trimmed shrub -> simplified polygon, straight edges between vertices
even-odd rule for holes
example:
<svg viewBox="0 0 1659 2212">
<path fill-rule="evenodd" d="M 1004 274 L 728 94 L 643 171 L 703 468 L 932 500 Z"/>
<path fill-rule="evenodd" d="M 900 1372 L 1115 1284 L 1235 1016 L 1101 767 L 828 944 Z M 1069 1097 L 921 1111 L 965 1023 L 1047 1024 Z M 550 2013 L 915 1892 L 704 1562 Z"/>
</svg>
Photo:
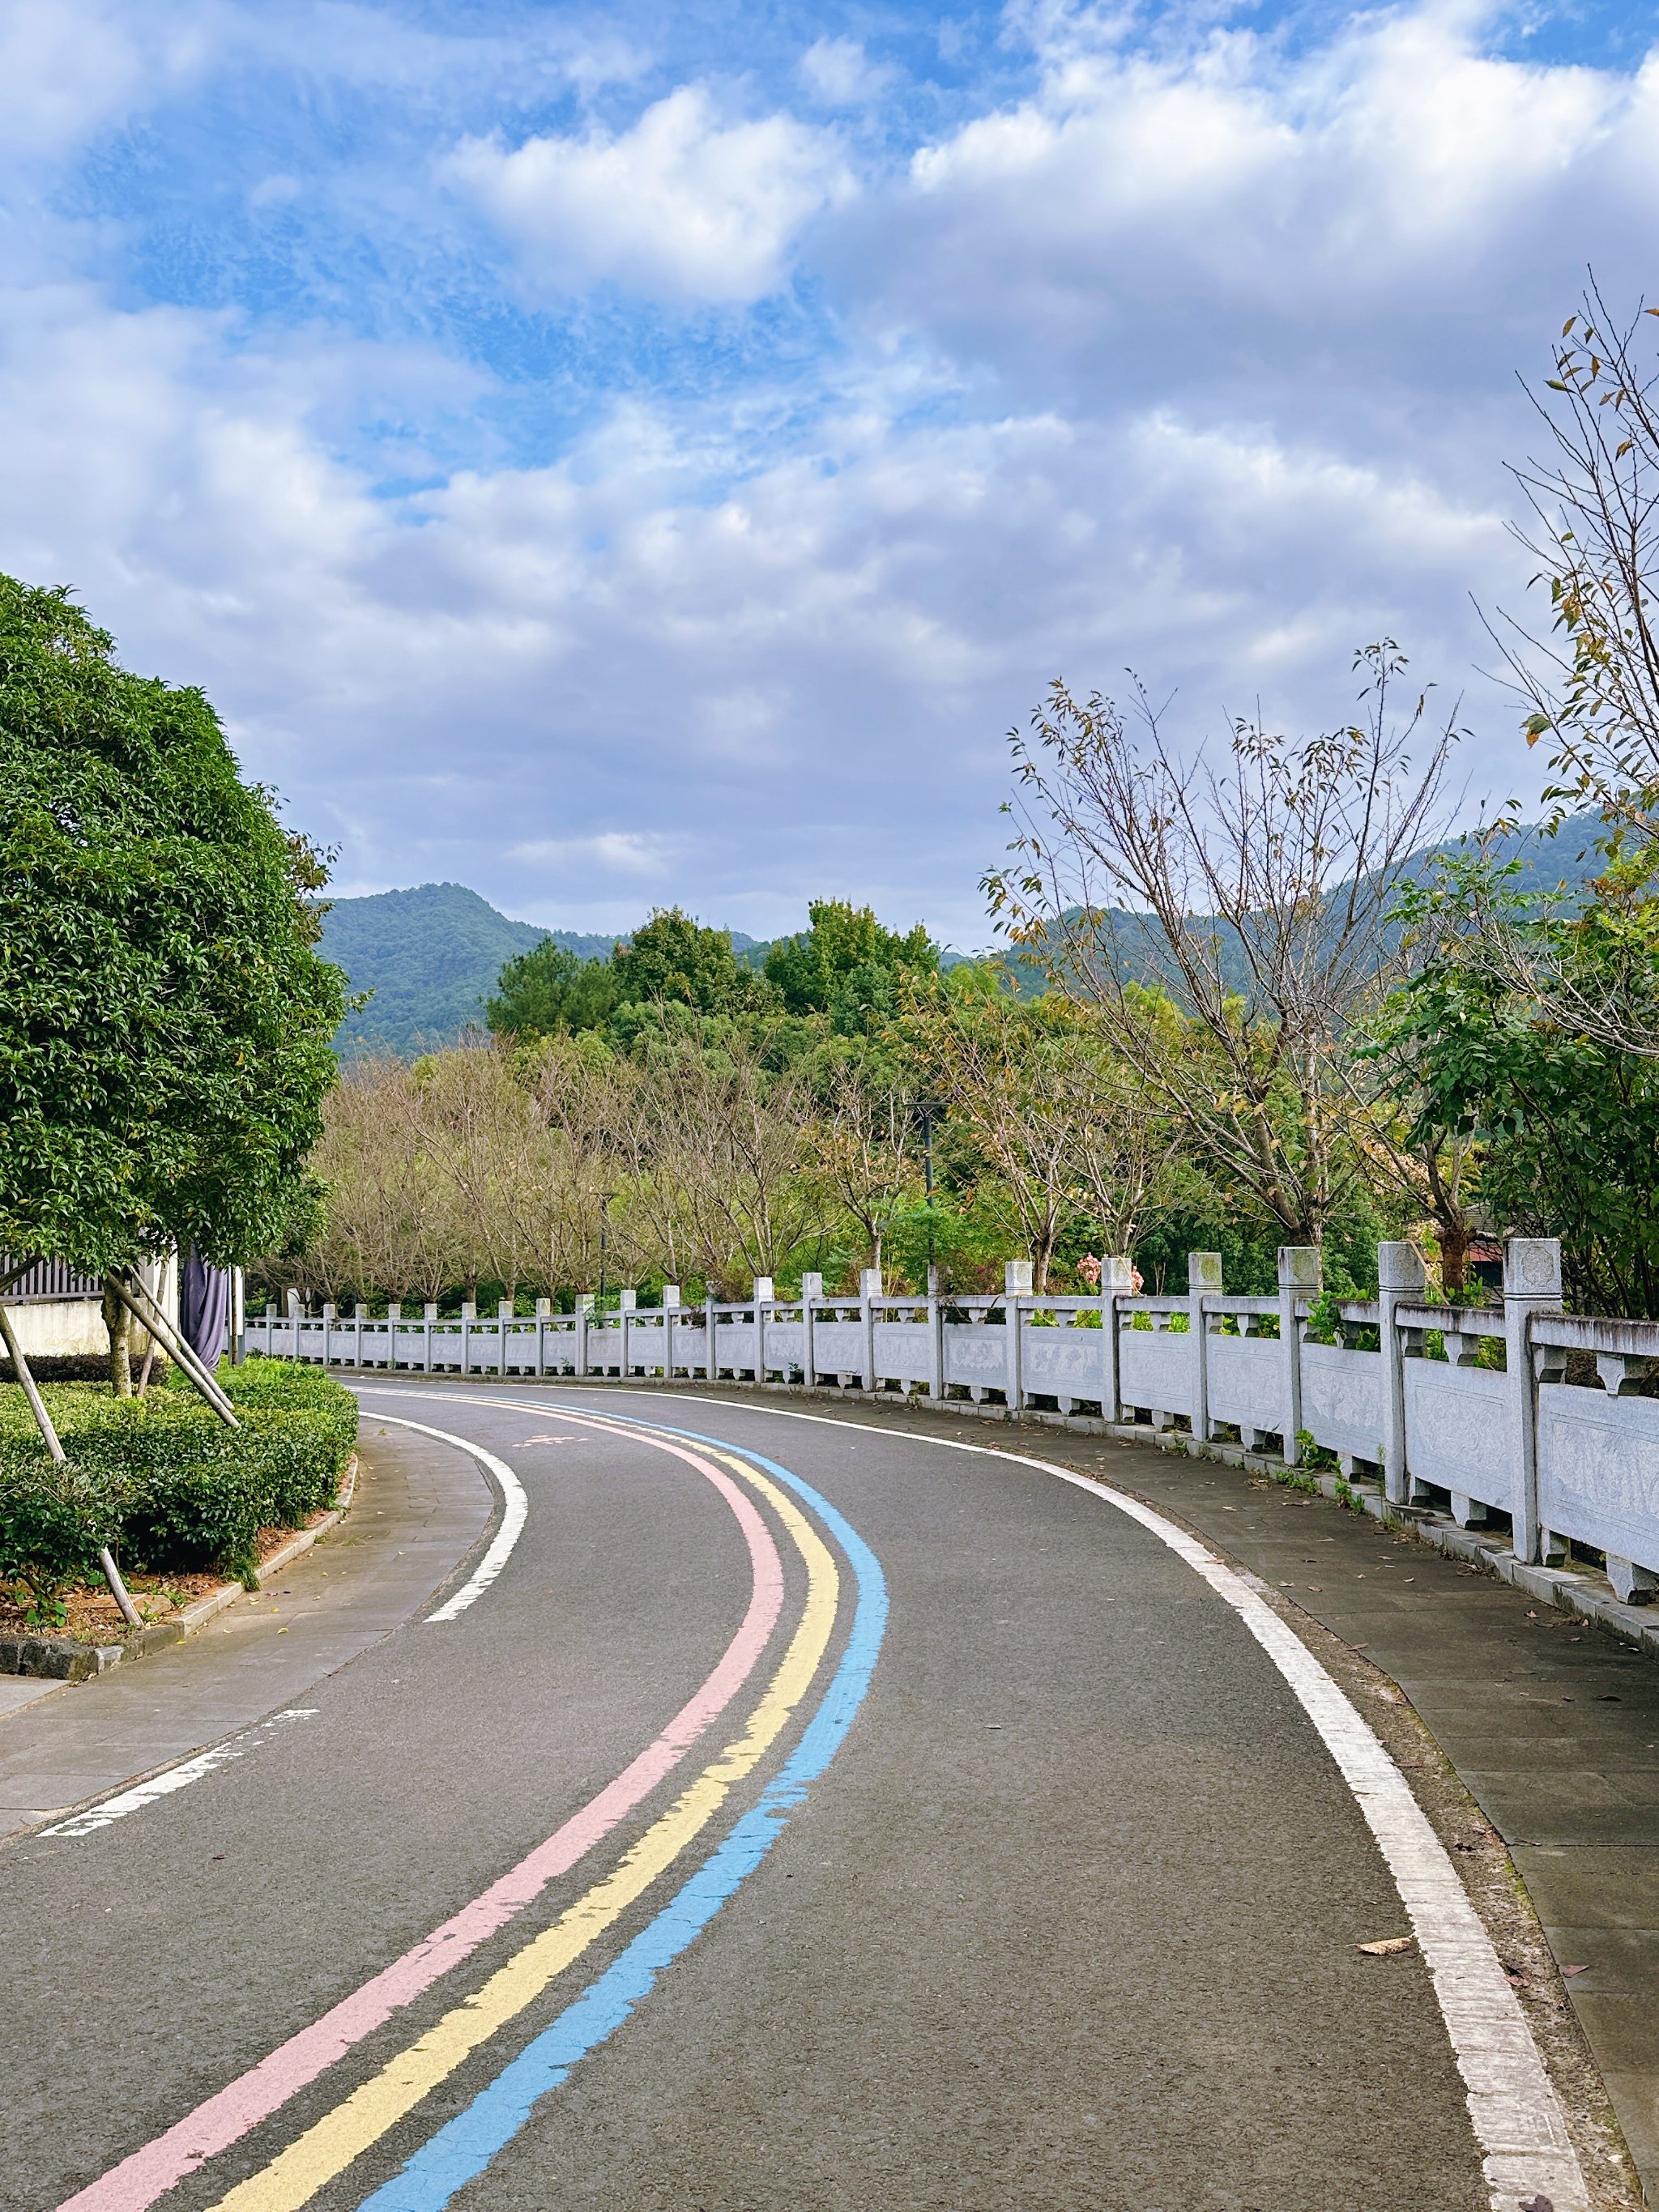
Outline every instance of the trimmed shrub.
<svg viewBox="0 0 1659 2212">
<path fill-rule="evenodd" d="M 27 1582 L 33 1601 L 32 1610 L 44 1626 L 63 1589 L 99 1572 L 100 1547 L 118 1537 L 118 1516 L 110 1489 L 81 1467 L 56 1464 L 42 1451 L 34 1463 L 0 1446 L 0 1577 Z"/>
<path fill-rule="evenodd" d="M 109 1541 L 135 1565 L 156 1570 L 210 1566 L 251 1579 L 262 1528 L 299 1526 L 333 1503 L 356 1440 L 358 1407 L 350 1393 L 331 1377 L 288 1363 L 260 1360 L 221 1374 L 241 1425 L 233 1432 L 185 1385 L 175 1383 L 142 1400 L 119 1401 L 89 1385 L 57 1386 L 44 1393 L 70 1465 L 54 1471 L 19 1389 L 0 1387 L 0 1573 L 56 1590 L 95 1568 L 98 1545 Z"/>
</svg>

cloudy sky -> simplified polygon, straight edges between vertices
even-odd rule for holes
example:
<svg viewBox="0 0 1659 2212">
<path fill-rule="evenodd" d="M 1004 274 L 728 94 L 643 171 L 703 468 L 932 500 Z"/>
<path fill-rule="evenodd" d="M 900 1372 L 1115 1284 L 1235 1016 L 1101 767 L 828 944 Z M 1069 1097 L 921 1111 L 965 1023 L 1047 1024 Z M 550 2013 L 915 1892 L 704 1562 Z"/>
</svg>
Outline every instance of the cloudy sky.
<svg viewBox="0 0 1659 2212">
<path fill-rule="evenodd" d="M 809 894 L 846 893 L 971 945 L 987 935 L 975 883 L 1001 848 L 1006 733 L 1054 676 L 1109 689 L 1137 667 L 1193 736 L 1255 704 L 1287 727 L 1347 718 L 1353 647 L 1389 633 L 1464 711 L 1471 794 L 1525 792 L 1528 766 L 1471 607 L 1525 602 L 1504 466 L 1537 442 L 1516 374 L 1540 374 L 1589 264 L 1621 303 L 1656 281 L 1659 29 L 1652 6 L 1146 7 L 611 0 L 601 9 L 499 0 L 0 0 L 0 568 L 76 588 L 133 665 L 209 690 L 248 769 L 281 788 L 295 821 L 338 848 L 343 891 L 453 878 L 546 924 L 611 929 L 669 901 L 761 936 L 800 923 Z"/>
</svg>

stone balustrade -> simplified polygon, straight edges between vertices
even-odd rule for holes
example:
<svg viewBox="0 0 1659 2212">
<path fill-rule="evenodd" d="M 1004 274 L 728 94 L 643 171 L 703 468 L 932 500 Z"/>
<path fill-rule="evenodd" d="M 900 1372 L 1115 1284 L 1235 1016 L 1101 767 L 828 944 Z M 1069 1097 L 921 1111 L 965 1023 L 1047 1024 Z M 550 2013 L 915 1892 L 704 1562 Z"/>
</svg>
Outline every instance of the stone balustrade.
<svg viewBox="0 0 1659 2212">
<path fill-rule="evenodd" d="M 1320 1254 L 1307 1249 L 1281 1250 L 1277 1297 L 1228 1296 L 1216 1255 L 1192 1254 L 1186 1296 L 1135 1296 L 1127 1259 L 1106 1261 L 1097 1297 L 1035 1297 L 1029 1263 L 1010 1262 L 1002 1293 L 893 1297 L 866 1271 L 858 1297 L 829 1297 L 814 1274 L 790 1297 L 763 1279 L 749 1299 L 684 1306 L 672 1285 L 650 1309 L 623 1291 L 618 1311 L 597 1314 L 589 1297 L 565 1314 L 542 1300 L 535 1314 L 460 1315 L 303 1311 L 296 1297 L 246 1322 L 244 1349 L 337 1367 L 463 1376 L 728 1380 L 991 1404 L 1053 1418 L 1188 1428 L 1195 1437 L 1275 1452 L 1293 1467 L 1314 1447 L 1353 1480 L 1373 1474 L 1395 1505 L 1435 1504 L 1467 1526 L 1508 1518 L 1517 1557 L 1547 1563 L 1570 1541 L 1602 1552 L 1617 1595 L 1640 1603 L 1659 1586 L 1659 1401 L 1632 1392 L 1659 1360 L 1659 1323 L 1564 1315 L 1559 1244 L 1553 1239 L 1510 1239 L 1501 1302 L 1477 1309 L 1429 1305 L 1421 1258 L 1403 1243 L 1380 1247 L 1378 1299 L 1334 1302 L 1339 1342 L 1309 1336 L 1310 1312 L 1320 1297 Z M 1566 1379 L 1571 1352 L 1592 1354 L 1595 1382 Z"/>
</svg>

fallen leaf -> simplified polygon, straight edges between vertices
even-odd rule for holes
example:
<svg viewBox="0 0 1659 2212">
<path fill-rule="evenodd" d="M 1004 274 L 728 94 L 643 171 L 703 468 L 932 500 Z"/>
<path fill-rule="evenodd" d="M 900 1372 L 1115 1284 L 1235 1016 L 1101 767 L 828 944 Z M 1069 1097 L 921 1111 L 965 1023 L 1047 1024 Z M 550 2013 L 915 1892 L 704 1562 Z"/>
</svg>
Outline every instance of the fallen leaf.
<svg viewBox="0 0 1659 2212">
<path fill-rule="evenodd" d="M 1620 1702 L 1622 1698 L 1616 1693 L 1605 1693 L 1598 1696 L 1595 1701 L 1600 1702 Z"/>
<path fill-rule="evenodd" d="M 1367 1955 L 1380 1956 L 1399 1954 L 1411 1950 L 1414 1945 L 1414 1936 L 1406 1936 L 1359 1943 L 1356 1948 Z"/>
<path fill-rule="evenodd" d="M 1565 1976 L 1577 1976 L 1589 1970 L 1587 1965 L 1567 1965 L 1561 1969 Z"/>
</svg>

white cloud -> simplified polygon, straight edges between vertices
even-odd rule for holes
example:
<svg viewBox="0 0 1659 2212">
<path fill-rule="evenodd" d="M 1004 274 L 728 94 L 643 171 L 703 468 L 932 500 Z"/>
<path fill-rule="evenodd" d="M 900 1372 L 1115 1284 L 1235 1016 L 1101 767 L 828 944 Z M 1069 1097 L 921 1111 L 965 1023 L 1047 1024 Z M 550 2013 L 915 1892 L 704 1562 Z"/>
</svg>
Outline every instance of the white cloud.
<svg viewBox="0 0 1659 2212">
<path fill-rule="evenodd" d="M 186 0 L 165 10 L 137 13 L 113 0 L 0 0 L 0 151 L 9 167 L 31 156 L 58 156 L 86 142 L 98 130 L 191 81 L 205 64 L 222 11 L 212 0 Z"/>
<path fill-rule="evenodd" d="M 810 218 L 848 195 L 851 183 L 833 138 L 786 115 L 723 124 L 705 88 L 684 85 L 645 111 L 630 130 L 616 136 L 596 131 L 583 137 L 534 137 L 510 151 L 497 139 L 468 139 L 443 164 L 444 179 L 465 189 L 520 250 L 537 281 L 556 290 L 576 290 L 603 279 L 659 299 L 734 303 L 755 301 L 784 283 L 793 242 Z"/>
<path fill-rule="evenodd" d="M 1088 23 L 1070 10 L 1045 24 L 1042 82 L 1031 97 L 974 120 L 916 152 L 904 185 L 853 212 L 839 228 L 837 270 L 845 304 L 892 343 L 907 332 L 1071 408 L 1112 410 L 1174 392 L 1207 392 L 1212 404 L 1283 409 L 1297 419 L 1334 403 L 1350 434 L 1396 436 L 1401 387 L 1412 389 L 1407 442 L 1424 434 L 1423 406 L 1449 416 L 1467 399 L 1472 377 L 1489 394 L 1540 354 L 1553 317 L 1558 328 L 1588 260 L 1622 271 L 1638 267 L 1659 172 L 1659 67 L 1632 76 L 1521 64 L 1482 53 L 1465 15 L 1434 8 L 1363 15 L 1310 54 L 1243 33 L 1215 33 L 1181 52 L 1151 54 L 1088 35 Z"/>
<path fill-rule="evenodd" d="M 250 769 L 277 783 L 313 833 L 343 842 L 353 881 L 470 880 L 506 907 L 570 926 L 621 927 L 658 898 L 768 934 L 821 889 L 870 898 L 900 922 L 921 914 L 964 944 L 983 938 L 973 884 L 999 847 L 1005 732 L 1058 672 L 1109 684 L 1132 657 L 1159 684 L 1182 679 L 1182 714 L 1209 728 L 1256 686 L 1291 715 L 1345 705 L 1351 647 L 1402 626 L 1423 671 L 1468 659 L 1463 583 L 1509 571 L 1497 518 L 1449 500 L 1425 477 L 1356 465 L 1307 441 L 1229 434 L 1163 409 L 1112 423 L 1072 423 L 1050 411 L 904 428 L 865 413 L 830 427 L 821 453 L 779 459 L 726 489 L 696 472 L 697 427 L 633 408 L 559 466 L 468 473 L 405 501 L 375 500 L 307 427 L 320 369 L 302 355 L 251 357 L 222 318 L 112 313 L 88 293 L 66 293 L 6 319 L 20 337 L 0 385 L 12 435 L 0 457 L 0 566 L 77 584 L 133 665 L 206 685 Z"/>
<path fill-rule="evenodd" d="M 621 875 L 633 879 L 662 877 L 675 854 L 674 840 L 634 831 L 610 831 L 581 837 L 534 840 L 509 848 L 508 858 L 533 869 L 580 870 L 602 877 Z"/>
<path fill-rule="evenodd" d="M 76 586 L 136 665 L 206 685 L 252 770 L 274 781 L 361 884 L 456 878 L 555 925 L 623 927 L 656 898 L 768 935 L 824 890 L 982 942 L 974 882 L 1000 846 L 1006 731 L 1055 675 L 1111 688 L 1134 663 L 1194 732 L 1256 702 L 1283 724 L 1328 722 L 1352 708 L 1351 649 L 1389 632 L 1452 695 L 1483 650 L 1468 597 L 1522 598 L 1502 465 L 1535 435 L 1511 371 L 1542 362 L 1587 258 L 1620 300 L 1644 281 L 1659 156 L 1659 79 L 1492 61 L 1449 15 L 1372 15 L 1310 55 L 1231 33 L 1153 58 L 1051 15 L 1033 96 L 959 127 L 853 198 L 836 140 L 784 115 L 733 121 L 700 85 L 682 86 L 619 135 L 470 142 L 447 167 L 550 289 L 611 282 L 671 303 L 756 300 L 805 264 L 831 283 L 844 349 L 773 390 L 760 370 L 696 404 L 652 398 L 649 357 L 622 364 L 636 397 L 612 406 L 542 465 L 392 467 L 374 440 L 437 446 L 436 425 L 501 401 L 485 368 L 319 324 L 284 337 L 245 314 L 118 307 L 89 282 L 15 286 L 0 303 L 0 568 Z M 1509 708 L 1474 686 L 1477 784 L 1506 787 L 1526 770 Z M 377 495 L 374 471 L 430 489 Z"/>
<path fill-rule="evenodd" d="M 844 107 L 865 104 L 877 97 L 892 79 L 891 69 L 872 63 L 860 42 L 849 38 L 822 37 L 805 51 L 799 64 L 799 76 L 809 94 L 823 106 Z"/>
</svg>

